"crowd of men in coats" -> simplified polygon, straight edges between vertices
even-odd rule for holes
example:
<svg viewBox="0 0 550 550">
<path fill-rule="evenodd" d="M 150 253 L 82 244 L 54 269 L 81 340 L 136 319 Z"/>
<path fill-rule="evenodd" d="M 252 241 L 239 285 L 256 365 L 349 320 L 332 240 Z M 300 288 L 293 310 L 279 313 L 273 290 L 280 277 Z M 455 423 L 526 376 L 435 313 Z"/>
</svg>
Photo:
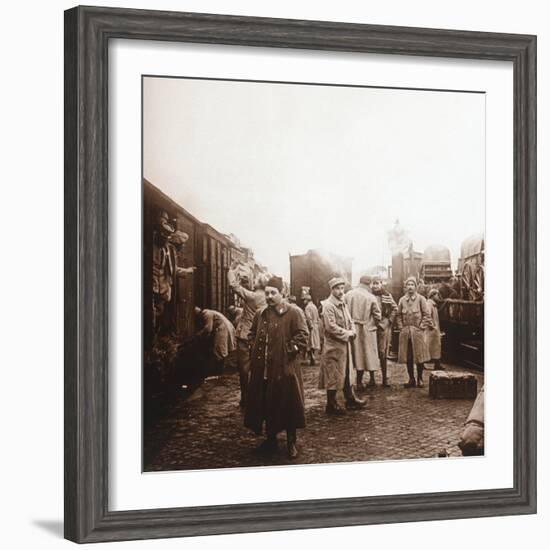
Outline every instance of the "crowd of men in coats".
<svg viewBox="0 0 550 550">
<path fill-rule="evenodd" d="M 286 430 L 288 458 L 293 459 L 298 455 L 296 430 L 306 426 L 303 380 L 301 370 L 301 358 L 305 352 L 313 365 L 315 361 L 315 354 L 321 352 L 318 387 L 326 391 L 326 414 L 341 416 L 351 409 L 363 409 L 367 403 L 357 395 L 367 386 L 376 386 L 375 372 L 381 371 L 383 387 L 389 387 L 387 362 L 393 324 L 399 331 L 398 363 L 406 364 L 409 379 L 405 388 L 423 387 L 424 363 L 433 362 L 436 369 L 441 368 L 441 343 L 437 307 L 440 297 L 437 290 L 431 291 L 427 298 L 418 293 L 416 278 L 410 277 L 405 283 L 405 295 L 396 303 L 379 278 L 362 277 L 357 287 L 346 292 L 346 280 L 336 276 L 326 283 L 329 296 L 321 302 L 320 313 L 309 295 L 304 296 L 304 311 L 285 296 L 283 280 L 278 276 L 253 281 L 233 266 L 228 273 L 228 282 L 233 292 L 241 298 L 242 306 L 234 333 L 229 338 L 225 332 L 223 338 L 236 351 L 241 393 L 240 405 L 244 412 L 244 425 L 258 435 L 266 433 L 266 438 L 258 448 L 259 452 L 272 453 L 278 449 L 277 434 Z M 369 380 L 365 385 L 363 379 L 365 371 L 369 373 Z M 343 392 L 344 404 L 340 403 L 337 396 Z"/>
</svg>

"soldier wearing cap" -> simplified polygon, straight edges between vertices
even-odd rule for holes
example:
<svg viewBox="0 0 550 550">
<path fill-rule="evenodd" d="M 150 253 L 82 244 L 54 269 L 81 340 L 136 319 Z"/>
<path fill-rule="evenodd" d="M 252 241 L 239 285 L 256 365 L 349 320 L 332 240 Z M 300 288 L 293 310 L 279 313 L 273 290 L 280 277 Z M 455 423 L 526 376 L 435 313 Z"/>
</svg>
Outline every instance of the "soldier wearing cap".
<svg viewBox="0 0 550 550">
<path fill-rule="evenodd" d="M 443 370 L 441 362 L 441 334 L 438 310 L 438 304 L 442 301 L 438 289 L 433 289 L 429 291 L 427 301 L 429 322 L 425 332 L 425 336 L 426 344 L 430 360 L 434 362 L 434 370 Z"/>
<path fill-rule="evenodd" d="M 321 349 L 320 336 L 320 318 L 318 310 L 314 303 L 313 303 L 311 295 L 305 294 L 303 298 L 304 303 L 306 304 L 304 310 L 307 324 L 309 332 L 309 336 L 307 350 L 309 358 L 310 366 L 315 366 L 315 353 Z"/>
<path fill-rule="evenodd" d="M 356 333 L 351 316 L 344 300 L 345 279 L 338 277 L 334 277 L 328 282 L 332 293 L 323 303 L 322 317 L 324 328 L 324 344 L 320 367 L 319 388 L 327 390 L 327 401 L 326 410 L 327 414 L 333 414 L 337 415 L 344 414 L 345 410 L 337 402 L 337 391 L 343 390 L 347 409 L 357 409 L 365 407 L 365 402 L 356 397 L 353 388 L 355 381 L 355 371 L 352 360 L 351 343 L 355 337 Z"/>
<path fill-rule="evenodd" d="M 259 450 L 265 453 L 273 453 L 277 451 L 277 434 L 286 429 L 288 458 L 294 459 L 298 454 L 296 429 L 305 427 L 304 393 L 299 354 L 307 345 L 308 331 L 304 315 L 299 307 L 286 301 L 283 296 L 283 280 L 275 276 L 270 278 L 265 287 L 266 306 L 256 313 L 249 334 L 252 345 L 250 378 L 246 402 L 244 425 L 258 434 L 262 433 L 264 422 L 267 435 L 267 439 L 260 445 Z"/>
<path fill-rule="evenodd" d="M 170 220 L 167 211 L 161 211 L 157 223 L 153 236 L 152 273 L 153 326 L 155 337 L 160 332 L 167 331 L 171 328 L 166 313 L 166 305 L 172 301 L 174 283 L 177 275 L 182 275 L 193 272 L 196 267 L 184 268 L 177 265 L 177 252 L 182 250 L 189 237 L 186 233 L 176 230 L 176 220 Z"/>
<path fill-rule="evenodd" d="M 370 379 L 368 385 L 375 386 L 375 373 L 380 367 L 377 343 L 377 327 L 381 320 L 381 314 L 378 302 L 371 289 L 372 277 L 364 275 L 360 279 L 359 285 L 346 293 L 344 300 L 348 308 L 354 324 L 356 336 L 351 345 L 353 357 L 353 364 L 356 371 L 358 390 L 363 389 L 362 378 L 365 371 L 369 372 Z"/>
<path fill-rule="evenodd" d="M 389 387 L 387 372 L 387 358 L 391 341 L 392 325 L 395 319 L 397 312 L 397 306 L 391 294 L 383 288 L 381 277 L 374 277 L 372 283 L 372 291 L 377 300 L 381 313 L 381 319 L 377 327 L 377 345 L 382 375 L 382 386 Z"/>
<path fill-rule="evenodd" d="M 406 389 L 417 386 L 423 387 L 423 376 L 424 363 L 430 360 L 424 338 L 424 332 L 429 323 L 429 318 L 427 302 L 425 298 L 417 292 L 417 283 L 415 277 L 409 277 L 405 282 L 406 294 L 399 300 L 396 318 L 398 329 L 400 329 L 398 359 L 398 363 L 406 363 L 409 380 L 405 385 Z M 417 380 L 414 375 L 414 366 L 415 362 L 417 367 Z"/>
</svg>

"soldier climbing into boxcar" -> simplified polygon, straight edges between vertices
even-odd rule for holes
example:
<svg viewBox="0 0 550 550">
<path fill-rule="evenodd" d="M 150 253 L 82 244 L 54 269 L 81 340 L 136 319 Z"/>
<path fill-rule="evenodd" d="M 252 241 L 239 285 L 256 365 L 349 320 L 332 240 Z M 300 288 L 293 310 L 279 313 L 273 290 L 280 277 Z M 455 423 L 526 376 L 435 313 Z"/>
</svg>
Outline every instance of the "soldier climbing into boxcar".
<svg viewBox="0 0 550 550">
<path fill-rule="evenodd" d="M 152 292 L 153 320 L 154 338 L 156 339 L 159 333 L 166 333 L 173 329 L 173 322 L 166 316 L 166 307 L 172 299 L 175 276 L 193 272 L 194 267 L 184 268 L 177 263 L 177 252 L 184 246 L 188 239 L 188 234 L 176 230 L 176 220 L 170 220 L 167 212 L 161 211 L 153 236 L 153 247 Z"/>
</svg>

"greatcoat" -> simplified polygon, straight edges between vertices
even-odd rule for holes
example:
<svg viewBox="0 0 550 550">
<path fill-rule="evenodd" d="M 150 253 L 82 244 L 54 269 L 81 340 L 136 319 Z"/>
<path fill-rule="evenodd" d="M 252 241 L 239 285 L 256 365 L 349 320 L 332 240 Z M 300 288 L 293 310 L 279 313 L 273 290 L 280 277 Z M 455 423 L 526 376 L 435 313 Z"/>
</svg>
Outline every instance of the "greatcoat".
<svg viewBox="0 0 550 550">
<path fill-rule="evenodd" d="M 381 312 L 376 298 L 365 285 L 361 284 L 359 286 L 347 292 L 344 298 L 354 324 L 357 336 L 353 341 L 351 345 L 354 366 L 357 371 L 377 371 L 380 367 L 377 340 L 377 327 L 381 320 Z"/>
<path fill-rule="evenodd" d="M 319 389 L 334 390 L 344 390 L 347 364 L 349 366 L 348 370 L 349 384 L 354 385 L 357 378 L 353 366 L 350 341 L 355 332 L 349 311 L 344 301 L 331 296 L 323 301 L 322 318 L 324 329 L 324 343 L 320 366 Z"/>
<path fill-rule="evenodd" d="M 427 301 L 422 295 L 416 293 L 411 296 L 407 294 L 402 297 L 399 301 L 396 319 L 398 328 L 400 331 L 399 342 L 398 363 L 407 363 L 407 350 L 409 339 L 412 343 L 413 357 L 414 363 L 423 363 L 430 360 L 424 337 L 424 331 L 429 323 L 429 319 Z"/>
<path fill-rule="evenodd" d="M 320 336 L 320 318 L 318 310 L 314 303 L 310 301 L 305 308 L 305 315 L 307 324 L 309 331 L 309 337 L 307 349 L 310 350 L 317 350 L 321 349 Z"/>
<path fill-rule="evenodd" d="M 378 294 L 374 294 L 377 300 L 381 313 L 382 320 L 379 323 L 377 331 L 377 339 L 378 351 L 380 359 L 385 359 L 388 355 L 391 342 L 392 325 L 395 319 L 397 311 L 397 306 L 391 294 L 387 290 L 383 290 Z"/>
<path fill-rule="evenodd" d="M 217 311 L 205 309 L 201 311 L 201 316 L 203 323 L 203 328 L 199 331 L 198 335 L 206 334 L 212 338 L 212 346 L 215 357 L 220 360 L 226 358 L 230 353 L 236 349 L 235 329 L 233 325 L 224 315 Z"/>
<path fill-rule="evenodd" d="M 431 299 L 427 299 L 428 315 L 428 325 L 425 331 L 425 338 L 428 354 L 432 360 L 441 360 L 441 334 L 437 304 Z"/>
<path fill-rule="evenodd" d="M 244 421 L 244 425 L 257 433 L 261 432 L 263 422 L 266 421 L 266 430 L 268 434 L 275 434 L 281 431 L 305 427 L 305 413 L 303 383 L 298 354 L 307 346 L 308 332 L 304 315 L 301 309 L 295 305 L 284 302 L 275 308 L 265 307 L 257 312 L 250 329 L 249 338 L 252 344 L 250 381 L 248 389 Z"/>
</svg>

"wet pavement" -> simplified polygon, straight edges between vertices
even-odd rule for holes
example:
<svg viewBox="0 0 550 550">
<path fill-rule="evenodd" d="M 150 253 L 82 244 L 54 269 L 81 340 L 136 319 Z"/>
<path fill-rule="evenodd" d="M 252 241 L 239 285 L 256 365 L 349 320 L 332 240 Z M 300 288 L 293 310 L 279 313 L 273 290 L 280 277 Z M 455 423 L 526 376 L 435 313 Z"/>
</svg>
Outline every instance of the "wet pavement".
<svg viewBox="0 0 550 550">
<path fill-rule="evenodd" d="M 390 363 L 388 367 L 391 388 L 382 388 L 377 372 L 377 386 L 366 390 L 359 396 L 367 400 L 367 406 L 364 410 L 350 411 L 343 417 L 328 416 L 325 412 L 326 393 L 317 389 L 318 367 L 302 364 L 306 406 L 306 428 L 298 430 L 299 457 L 292 464 L 330 463 L 396 459 L 433 458 L 443 451 L 449 456 L 461 456 L 457 444 L 465 421 L 473 404 L 473 400 L 434 400 L 428 396 L 429 365 L 424 374 L 425 387 L 409 389 L 402 387 L 407 378 L 405 366 Z M 243 427 L 243 414 L 239 407 L 239 388 L 238 375 L 233 368 L 220 376 L 207 379 L 190 397 L 177 398 L 167 415 L 149 424 L 144 431 L 144 471 L 153 471 L 279 465 L 291 463 L 286 455 L 285 433 L 279 434 L 279 452 L 272 456 L 261 455 L 254 449 L 263 439 Z M 474 373 L 478 381 L 478 392 L 483 384 L 483 375 L 478 372 L 446 365 L 449 370 Z"/>
</svg>

